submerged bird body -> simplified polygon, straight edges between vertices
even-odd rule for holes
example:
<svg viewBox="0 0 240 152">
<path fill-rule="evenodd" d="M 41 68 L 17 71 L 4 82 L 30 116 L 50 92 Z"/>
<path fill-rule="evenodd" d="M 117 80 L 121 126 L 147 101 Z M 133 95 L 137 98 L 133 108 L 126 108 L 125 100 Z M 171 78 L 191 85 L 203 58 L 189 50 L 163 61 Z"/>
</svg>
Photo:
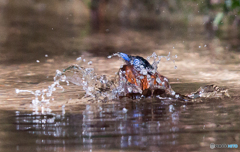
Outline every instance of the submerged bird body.
<svg viewBox="0 0 240 152">
<path fill-rule="evenodd" d="M 165 93 L 169 93 L 171 90 L 171 88 L 168 82 L 168 79 L 162 75 L 158 73 L 148 61 L 143 58 L 139 56 L 131 56 L 120 52 L 120 56 L 124 59 L 126 64 L 119 70 L 120 77 L 125 78 L 129 86 L 133 86 L 138 88 L 138 91 L 131 91 L 134 89 L 126 89 L 128 93 L 127 97 L 130 94 L 137 93 L 141 94 L 145 96 L 156 95 L 160 95 Z"/>
</svg>

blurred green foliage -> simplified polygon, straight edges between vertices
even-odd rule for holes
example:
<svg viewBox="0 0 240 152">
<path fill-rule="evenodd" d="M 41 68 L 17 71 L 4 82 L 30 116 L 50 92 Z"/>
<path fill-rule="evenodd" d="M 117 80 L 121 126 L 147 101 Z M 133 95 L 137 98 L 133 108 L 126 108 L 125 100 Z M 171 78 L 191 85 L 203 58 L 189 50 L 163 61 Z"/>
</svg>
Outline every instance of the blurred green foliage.
<svg viewBox="0 0 240 152">
<path fill-rule="evenodd" d="M 110 20 L 114 20 L 120 16 L 122 20 L 127 18 L 128 20 L 132 21 L 136 18 L 140 18 L 143 17 L 148 18 L 153 18 L 157 21 L 161 17 L 159 16 L 171 19 L 170 14 L 177 14 L 184 16 L 180 19 L 184 19 L 184 17 L 188 20 L 190 15 L 199 16 L 203 15 L 209 17 L 209 21 L 212 25 L 214 29 L 218 29 L 219 25 L 223 24 L 228 25 L 232 24 L 236 20 L 240 20 L 238 16 L 240 13 L 240 0 L 181 0 L 183 1 L 175 0 L 123 0 L 119 1 L 101 0 L 82 0 L 87 7 L 92 10 L 96 10 L 100 7 L 105 7 L 102 3 L 106 4 L 107 8 L 104 8 L 105 15 L 105 19 L 110 17 Z M 130 18 L 134 16 L 135 18 Z M 224 23 L 223 21 L 224 18 Z"/>
<path fill-rule="evenodd" d="M 225 0 L 225 1 L 222 5 L 223 10 L 220 12 L 218 12 L 214 20 L 213 24 L 215 27 L 219 26 L 224 16 L 228 15 L 229 17 L 233 16 L 238 17 L 236 16 L 240 14 L 240 0 Z"/>
<path fill-rule="evenodd" d="M 236 10 L 239 15 L 240 11 L 240 0 L 225 0 L 224 7 L 226 11 L 227 12 Z"/>
</svg>

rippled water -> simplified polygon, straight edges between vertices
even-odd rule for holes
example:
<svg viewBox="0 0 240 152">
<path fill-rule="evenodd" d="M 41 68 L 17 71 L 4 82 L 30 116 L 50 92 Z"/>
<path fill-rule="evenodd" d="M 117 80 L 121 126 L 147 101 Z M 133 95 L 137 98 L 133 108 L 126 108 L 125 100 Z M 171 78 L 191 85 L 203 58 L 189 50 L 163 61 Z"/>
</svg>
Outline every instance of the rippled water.
<svg viewBox="0 0 240 152">
<path fill-rule="evenodd" d="M 150 151 L 164 151 L 177 150 L 181 151 L 190 150 L 198 150 L 205 151 L 209 150 L 210 143 L 239 144 L 240 133 L 239 128 L 240 123 L 239 118 L 239 97 L 235 97 L 230 100 L 206 100 L 202 103 L 194 104 L 182 104 L 169 102 L 162 102 L 158 100 L 144 100 L 137 102 L 128 102 L 124 101 L 114 104 L 106 104 L 102 105 L 90 104 L 79 106 L 72 112 L 63 113 L 59 112 L 42 114 L 34 114 L 30 112 L 18 111 L 1 111 L 1 130 L 5 130 L 1 134 L 1 151 L 12 151 L 16 150 L 23 151 L 29 150 L 38 151 L 55 151 L 74 151 L 89 150 L 118 151 L 118 149 L 129 151 L 135 150 Z"/>
<path fill-rule="evenodd" d="M 0 60 L 0 123 L 0 151 L 87 151 L 91 150 L 98 151 L 184 151 L 188 150 L 197 151 L 209 151 L 210 143 L 223 144 L 239 144 L 240 137 L 239 104 L 240 95 L 239 91 L 240 78 L 239 63 L 239 39 L 229 34 L 229 39 L 222 40 L 216 37 L 208 39 L 203 27 L 172 23 L 170 30 L 168 24 L 161 24 L 159 28 L 149 29 L 136 28 L 113 24 L 105 24 L 97 31 L 93 30 L 88 18 L 89 14 L 86 7 L 82 7 L 82 2 L 78 1 L 45 2 L 35 1 L 21 4 L 14 1 L 0 1 L 0 30 L 1 34 L 0 41 L 0 49 L 1 53 Z M 42 90 L 53 84 L 56 70 L 62 70 L 71 65 L 80 63 L 76 60 L 79 56 L 87 60 L 80 65 L 86 67 L 87 62 L 92 61 L 92 66 L 97 74 L 113 77 L 123 63 L 117 58 L 108 59 L 107 56 L 117 52 L 123 52 L 134 55 L 139 55 L 145 58 L 155 52 L 159 55 L 167 56 L 170 51 L 172 55 L 177 55 L 175 62 L 177 69 L 173 63 L 163 59 L 159 66 L 159 72 L 169 78 L 172 88 L 177 92 L 185 94 L 195 91 L 201 86 L 208 84 L 215 84 L 228 88 L 231 98 L 203 98 L 197 102 L 191 103 L 180 103 L 175 101 L 150 98 L 138 100 L 122 99 L 104 103 L 94 103 L 83 97 L 85 93 L 79 86 L 61 83 L 65 91 L 59 88 L 51 95 L 51 102 L 40 105 L 36 108 L 31 101 L 36 97 L 28 93 L 16 94 L 16 88 L 23 90 Z M 82 8 L 76 10 L 76 5 Z"/>
</svg>

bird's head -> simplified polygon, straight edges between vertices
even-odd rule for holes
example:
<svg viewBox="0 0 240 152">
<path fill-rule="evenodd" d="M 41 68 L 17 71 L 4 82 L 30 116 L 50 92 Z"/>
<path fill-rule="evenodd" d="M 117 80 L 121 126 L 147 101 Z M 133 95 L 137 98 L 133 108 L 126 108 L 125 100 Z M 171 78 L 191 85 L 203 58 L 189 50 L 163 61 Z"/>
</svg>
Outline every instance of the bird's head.
<svg viewBox="0 0 240 152">
<path fill-rule="evenodd" d="M 138 56 L 134 56 L 128 55 L 124 53 L 119 53 L 122 58 L 123 58 L 127 65 L 133 65 L 135 69 L 138 69 L 136 70 L 141 71 L 143 68 L 148 71 L 151 70 L 153 70 L 153 68 L 151 64 L 145 59 L 142 57 Z"/>
</svg>

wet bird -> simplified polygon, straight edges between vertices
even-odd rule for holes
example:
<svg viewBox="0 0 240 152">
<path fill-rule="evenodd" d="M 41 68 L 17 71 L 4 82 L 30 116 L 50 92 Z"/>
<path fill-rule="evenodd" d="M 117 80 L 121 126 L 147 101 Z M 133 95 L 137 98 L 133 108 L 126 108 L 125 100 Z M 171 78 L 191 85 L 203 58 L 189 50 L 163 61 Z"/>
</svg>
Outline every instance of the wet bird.
<svg viewBox="0 0 240 152">
<path fill-rule="evenodd" d="M 128 55 L 124 53 L 119 53 L 119 54 L 124 60 L 126 64 L 121 68 L 119 72 L 120 76 L 121 77 L 125 78 L 128 84 L 132 86 L 138 87 L 141 90 L 138 92 L 133 92 L 135 93 L 139 93 L 144 96 L 159 95 L 166 93 L 170 93 L 171 92 L 171 88 L 168 82 L 168 79 L 162 75 L 158 73 L 148 61 L 142 57 L 138 56 L 134 56 Z M 126 91 L 128 92 L 127 96 L 131 96 L 133 93 L 131 89 Z"/>
</svg>

